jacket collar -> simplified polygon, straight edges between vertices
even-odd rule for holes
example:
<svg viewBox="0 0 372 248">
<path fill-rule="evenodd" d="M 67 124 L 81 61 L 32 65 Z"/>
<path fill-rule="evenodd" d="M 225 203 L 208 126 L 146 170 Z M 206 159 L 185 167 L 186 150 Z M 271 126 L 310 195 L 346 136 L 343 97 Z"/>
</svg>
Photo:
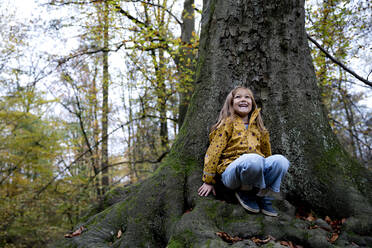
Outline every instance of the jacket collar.
<svg viewBox="0 0 372 248">
<path fill-rule="evenodd" d="M 260 112 L 261 108 L 256 108 L 251 114 L 249 121 L 249 126 L 255 121 L 257 117 Z M 242 118 L 240 116 L 235 114 L 234 117 L 238 119 L 244 124 Z"/>
</svg>

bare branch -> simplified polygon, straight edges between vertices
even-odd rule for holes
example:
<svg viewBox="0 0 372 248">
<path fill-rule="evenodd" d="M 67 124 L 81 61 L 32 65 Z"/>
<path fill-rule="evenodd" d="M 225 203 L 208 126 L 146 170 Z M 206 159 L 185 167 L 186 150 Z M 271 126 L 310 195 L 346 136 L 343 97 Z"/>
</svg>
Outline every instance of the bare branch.
<svg viewBox="0 0 372 248">
<path fill-rule="evenodd" d="M 330 118 L 333 122 L 347 131 L 351 135 L 356 139 L 363 145 L 369 149 L 371 149 L 371 146 L 362 140 L 356 135 L 349 130 L 344 124 L 332 118 Z"/>
<path fill-rule="evenodd" d="M 110 164 L 102 168 L 98 171 L 98 173 L 103 172 L 101 171 L 107 168 L 112 167 L 119 165 L 131 163 L 137 164 L 146 163 L 154 163 L 152 164 L 160 163 L 165 156 L 170 152 L 168 151 L 166 151 L 160 155 L 156 160 L 146 160 L 128 161 L 124 161 L 116 163 Z M 89 181 L 90 182 L 98 175 L 92 175 Z"/>
<path fill-rule="evenodd" d="M 316 41 L 308 35 L 307 34 L 308 39 L 318 47 L 328 58 L 336 64 L 338 65 L 346 71 L 355 77 L 359 80 L 368 85 L 371 87 L 372 87 L 372 82 L 368 81 L 368 80 L 363 78 L 356 73 L 352 70 L 347 67 L 346 66 L 331 55 Z"/>
<path fill-rule="evenodd" d="M 141 0 L 132 0 L 132 2 L 138 2 L 150 5 L 152 6 L 161 8 L 165 10 L 168 14 L 174 18 L 179 25 L 182 25 L 182 22 L 170 11 L 165 7 L 161 5 L 145 1 Z"/>
</svg>

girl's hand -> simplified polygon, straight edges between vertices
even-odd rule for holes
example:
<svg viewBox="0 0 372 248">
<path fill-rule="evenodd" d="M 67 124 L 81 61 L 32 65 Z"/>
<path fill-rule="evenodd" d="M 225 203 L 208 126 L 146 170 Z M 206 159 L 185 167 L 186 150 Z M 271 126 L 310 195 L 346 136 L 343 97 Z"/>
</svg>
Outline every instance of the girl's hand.
<svg viewBox="0 0 372 248">
<path fill-rule="evenodd" d="M 216 196 L 216 193 L 213 185 L 208 184 L 204 183 L 203 184 L 198 190 L 198 195 L 201 196 L 208 196 L 210 192 L 212 192 L 214 196 L 215 194 Z"/>
</svg>

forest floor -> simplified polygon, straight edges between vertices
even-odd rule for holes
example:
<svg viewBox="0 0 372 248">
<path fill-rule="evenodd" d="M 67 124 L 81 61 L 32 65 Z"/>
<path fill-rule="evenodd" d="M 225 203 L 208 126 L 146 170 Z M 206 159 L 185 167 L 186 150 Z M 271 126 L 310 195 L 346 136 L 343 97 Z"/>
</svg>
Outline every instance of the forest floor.
<svg viewBox="0 0 372 248">
<path fill-rule="evenodd" d="M 198 197 L 197 204 L 185 210 L 181 218 L 173 228 L 170 240 L 160 245 L 152 244 L 147 247 L 165 247 L 169 248 L 192 247 L 229 247 L 233 248 L 254 247 L 285 247 L 296 248 L 309 247 L 313 248 L 336 247 L 372 247 L 372 237 L 355 233 L 349 227 L 353 225 L 354 217 L 337 219 L 326 216 L 321 217 L 305 207 L 295 207 L 286 200 L 280 199 L 274 200 L 273 204 L 279 213 L 279 217 L 271 217 L 261 214 L 250 214 L 240 206 L 234 198 L 220 200 L 212 195 L 208 197 Z M 83 223 L 73 232 L 65 235 L 67 243 L 62 242 L 58 247 L 85 247 L 84 234 L 90 229 L 91 233 L 96 227 L 89 226 L 88 221 L 85 227 Z M 111 239 L 105 242 L 104 247 L 138 247 L 122 240 L 126 238 L 125 229 L 119 228 L 111 233 Z M 120 204 L 120 200 L 116 199 L 115 202 Z M 75 245 L 70 246 L 73 242 Z"/>
</svg>

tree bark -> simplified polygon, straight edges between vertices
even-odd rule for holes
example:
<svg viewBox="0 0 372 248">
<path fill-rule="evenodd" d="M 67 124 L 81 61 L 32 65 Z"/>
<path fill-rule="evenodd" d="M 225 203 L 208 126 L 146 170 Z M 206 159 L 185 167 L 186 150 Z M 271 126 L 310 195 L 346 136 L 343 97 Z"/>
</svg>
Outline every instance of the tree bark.
<svg viewBox="0 0 372 248">
<path fill-rule="evenodd" d="M 280 218 L 271 218 L 248 214 L 238 205 L 216 200 L 212 197 L 199 197 L 196 192 L 201 183 L 201 175 L 204 154 L 208 145 L 208 135 L 210 126 L 215 123 L 220 109 L 228 92 L 236 86 L 241 85 L 251 88 L 254 92 L 258 103 L 261 107 L 265 123 L 271 134 L 273 152 L 284 154 L 291 162 L 290 170 L 282 189 L 293 202 L 301 202 L 319 213 L 336 217 L 349 217 L 343 227 L 348 231 L 342 235 L 350 235 L 354 232 L 363 235 L 371 235 L 371 195 L 368 191 L 371 187 L 371 174 L 350 158 L 337 141 L 328 123 L 317 86 L 304 26 L 304 1 L 292 0 L 266 2 L 258 0 L 245 1 L 229 0 L 205 0 L 203 8 L 202 29 L 196 77 L 196 87 L 183 126 L 171 151 L 155 175 L 138 185 L 113 191 L 106 196 L 106 209 L 83 223 L 89 229 L 83 235 L 68 241 L 68 245 L 76 247 L 109 247 L 109 241 L 115 247 L 230 247 L 217 236 L 216 232 L 224 231 L 245 239 L 269 234 L 279 240 L 294 240 L 300 245 L 308 247 L 330 247 L 326 237 L 318 238 L 314 230 L 294 228 L 294 223 L 306 224 L 295 218 L 293 209 L 285 201 L 277 206 L 280 212 Z M 248 247 L 248 241 L 240 241 L 235 247 Z M 121 239 L 115 236 L 119 229 L 123 232 Z"/>
<path fill-rule="evenodd" d="M 179 105 L 178 122 L 178 126 L 180 129 L 182 125 L 187 112 L 187 110 L 192 93 L 192 91 L 187 85 L 191 83 L 189 78 L 190 71 L 194 71 L 194 62 L 193 64 L 194 57 L 192 45 L 193 32 L 195 31 L 195 27 L 194 4 L 194 0 L 184 0 L 184 8 L 182 14 L 181 37 L 181 44 L 180 53 L 176 60 L 178 70 L 181 76 L 180 79 L 180 83 L 184 85 L 180 87 L 185 90 L 179 93 L 180 101 Z"/>
</svg>

